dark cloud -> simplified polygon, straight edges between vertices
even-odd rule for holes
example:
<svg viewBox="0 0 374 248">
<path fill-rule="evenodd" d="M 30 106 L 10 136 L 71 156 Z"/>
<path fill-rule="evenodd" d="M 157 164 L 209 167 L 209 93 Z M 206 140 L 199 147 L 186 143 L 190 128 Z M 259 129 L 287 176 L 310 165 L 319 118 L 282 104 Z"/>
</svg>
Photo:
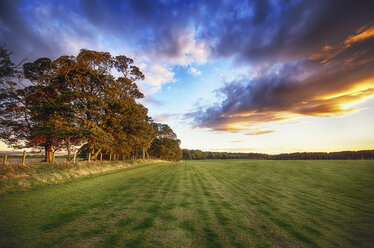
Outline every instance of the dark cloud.
<svg viewBox="0 0 374 248">
<path fill-rule="evenodd" d="M 373 1 L 334 0 L 330 1 L 269 1 L 265 0 L 245 1 L 165 1 L 143 0 L 120 1 L 110 0 L 50 1 L 39 1 L 3 0 L 0 4 L 1 23 L 0 38 L 12 48 L 23 55 L 42 53 L 48 55 L 66 52 L 66 46 L 59 38 L 64 35 L 84 41 L 81 45 L 92 45 L 102 36 L 115 37 L 148 52 L 152 52 L 159 56 L 170 58 L 181 56 L 183 48 L 180 37 L 186 32 L 193 30 L 197 42 L 208 42 L 214 56 L 223 57 L 232 56 L 243 62 L 266 62 L 292 60 L 305 56 L 327 42 L 336 42 L 351 33 L 358 27 L 373 21 Z"/>
<path fill-rule="evenodd" d="M 36 33 L 32 29 L 29 23 L 25 20 L 23 15 L 20 13 L 19 9 L 20 1 L 5 0 L 0 2 L 0 41 L 5 43 L 9 50 L 15 51 L 18 60 L 22 59 L 21 58 L 20 54 L 28 56 L 30 55 L 31 50 L 38 51 L 46 50 L 50 50 L 47 41 L 43 41 L 41 37 Z"/>
<path fill-rule="evenodd" d="M 11 0 L 2 0 L 0 3 L 0 41 L 6 43 L 8 50 L 13 51 L 13 55 L 17 61 L 24 59 L 33 60 L 40 57 L 48 57 L 55 58 L 59 56 L 72 53 L 72 45 L 83 49 L 84 41 L 88 41 L 92 44 L 96 41 L 95 34 L 87 26 L 83 19 L 79 17 L 72 6 L 63 5 L 63 2 L 43 1 L 31 2 L 33 1 Z"/>
<path fill-rule="evenodd" d="M 225 99 L 221 104 L 199 110 L 189 115 L 193 117 L 196 125 L 221 130 L 243 130 L 256 123 L 288 119 L 292 115 L 328 115 L 350 111 L 342 106 L 342 102 L 363 98 L 371 94 L 370 87 L 352 93 L 349 89 L 355 86 L 359 81 L 372 77 L 373 39 L 370 35 L 362 39 L 349 39 L 374 24 L 374 2 L 370 0 L 304 0 L 284 1 L 278 0 L 227 1 L 223 0 L 211 1 L 137 0 L 121 1 L 107 0 L 53 1 L 1 0 L 0 5 L 0 41 L 6 43 L 8 48 L 13 51 L 18 61 L 24 58 L 34 59 L 41 56 L 55 57 L 75 52 L 81 48 L 96 49 L 114 40 L 118 40 L 148 56 L 151 64 L 161 58 L 173 64 L 184 65 L 198 61 L 204 63 L 208 55 L 212 58 L 232 58 L 240 64 L 257 70 L 257 76 L 233 81 L 220 90 Z M 324 97 L 336 94 L 333 98 Z"/>
<path fill-rule="evenodd" d="M 289 119 L 300 115 L 321 116 L 332 116 L 346 113 L 355 109 L 348 105 L 374 95 L 374 26 L 369 26 L 362 29 L 357 33 L 347 37 L 334 46 L 325 45 L 309 57 L 296 62 L 266 67 L 266 71 L 253 78 L 234 81 L 219 90 L 225 100 L 218 104 L 189 114 L 186 116 L 194 118 L 195 125 L 218 130 L 235 132 L 250 129 L 259 124 Z"/>
<path fill-rule="evenodd" d="M 224 6 L 219 12 L 222 17 L 217 19 L 212 28 L 214 32 L 207 33 L 205 37 L 215 41 L 214 50 L 216 56 L 235 56 L 239 61 L 252 63 L 257 62 L 269 63 L 290 61 L 301 58 L 313 52 L 327 42 L 333 43 L 338 41 L 355 31 L 355 29 L 372 21 L 374 17 L 372 10 L 374 6 L 373 1 L 344 1 L 271 1 L 250 1 L 244 6 L 238 6 L 232 10 L 232 14 L 223 14 L 227 10 Z"/>
</svg>

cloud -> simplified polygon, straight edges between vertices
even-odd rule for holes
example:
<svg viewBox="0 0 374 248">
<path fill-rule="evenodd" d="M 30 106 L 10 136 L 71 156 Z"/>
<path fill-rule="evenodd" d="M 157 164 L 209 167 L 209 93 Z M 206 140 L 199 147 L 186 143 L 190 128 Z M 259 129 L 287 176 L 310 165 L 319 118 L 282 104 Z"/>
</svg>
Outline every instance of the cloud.
<svg viewBox="0 0 374 248">
<path fill-rule="evenodd" d="M 353 43 L 370 38 L 374 36 L 374 26 L 372 26 L 367 28 L 363 27 L 358 31 L 358 33 L 349 37 L 345 40 L 345 44 L 348 46 Z"/>
<path fill-rule="evenodd" d="M 197 111 L 187 114 L 187 117 L 192 118 L 195 126 L 222 131 L 238 132 L 252 130 L 247 134 L 262 134 L 262 132 L 256 132 L 256 128 L 265 123 L 288 120 L 301 116 L 335 116 L 345 114 L 357 110 L 353 105 L 374 95 L 374 35 L 367 35 L 368 30 L 372 30 L 372 26 L 360 29 L 357 33 L 344 38 L 340 43 L 325 45 L 311 56 L 291 63 L 277 64 L 261 68 L 263 72 L 247 79 L 240 79 L 227 84 L 218 91 L 224 99 L 221 103 L 206 107 L 200 107 Z M 345 42 L 353 37 L 364 37 L 349 43 Z"/>
<path fill-rule="evenodd" d="M 40 57 L 47 57 L 56 58 L 62 55 L 76 55 L 81 48 L 100 50 L 108 50 L 136 57 L 136 63 L 145 63 L 149 65 L 145 71 L 147 78 L 146 83 L 154 88 L 154 92 L 158 90 L 162 84 L 172 82 L 174 78 L 173 67 L 177 65 L 186 66 L 193 63 L 198 64 L 205 63 L 209 57 L 210 46 L 205 40 L 199 39 L 193 22 L 194 16 L 199 14 L 197 4 L 183 4 L 160 1 L 84 1 L 45 1 L 5 0 L 0 2 L 0 41 L 6 43 L 9 50 L 14 51 L 13 55 L 17 61 L 27 58 L 32 61 Z"/>
<path fill-rule="evenodd" d="M 207 23 L 212 23 L 202 36 L 211 41 L 213 54 L 218 57 L 234 57 L 239 62 L 246 64 L 263 63 L 267 64 L 291 62 L 309 56 L 328 42 L 333 44 L 342 40 L 358 28 L 373 21 L 372 10 L 374 6 L 373 1 L 361 1 L 343 0 L 338 3 L 331 1 L 270 1 L 258 0 L 230 6 L 220 5 L 214 11 L 215 15 L 220 17 Z"/>
<path fill-rule="evenodd" d="M 179 114 L 158 114 L 160 115 L 156 115 L 152 117 L 155 122 L 166 123 L 170 121 L 179 117 Z"/>
<path fill-rule="evenodd" d="M 140 103 L 148 107 L 149 105 L 153 105 L 160 106 L 164 104 L 164 103 L 160 101 L 155 99 L 151 94 L 145 94 L 145 96 L 146 97 L 136 100 Z M 142 90 L 142 92 L 146 91 L 147 90 Z"/>
<path fill-rule="evenodd" d="M 201 75 L 201 71 L 197 70 L 196 68 L 191 66 L 192 67 L 189 67 L 188 71 L 191 75 L 196 76 L 200 76 Z"/>
<path fill-rule="evenodd" d="M 193 62 L 204 63 L 211 55 L 221 57 L 234 56 L 243 61 L 298 59 L 322 46 L 326 41 L 335 42 L 345 37 L 358 27 L 373 21 L 372 12 L 374 4 L 369 0 L 356 1 L 352 0 L 340 0 L 338 4 L 333 1 L 275 1 L 261 0 L 232 2 L 223 0 L 211 1 L 170 1 L 138 0 L 120 1 L 90 0 L 70 1 L 2 0 L 1 5 L 1 37 L 19 51 L 30 53 L 34 51 L 60 55 L 61 49 L 65 51 L 65 45 L 58 39 L 64 35 L 68 37 L 73 36 L 93 47 L 103 37 L 107 39 L 117 38 L 153 57 L 167 59 L 177 64 L 184 64 Z"/>
<path fill-rule="evenodd" d="M 248 135 L 260 135 L 267 134 L 275 132 L 275 130 L 255 130 L 251 131 L 245 134 Z"/>
<path fill-rule="evenodd" d="M 42 1 L 34 3 L 20 0 L 5 0 L 0 2 L 0 41 L 5 42 L 9 50 L 14 52 L 13 55 L 17 61 L 27 58 L 30 62 L 42 56 L 47 57 L 56 58 L 59 56 L 78 52 L 80 48 L 97 46 L 98 42 L 98 37 L 92 26 L 73 11 L 66 11 L 66 7 L 60 2 L 56 2 Z"/>
<path fill-rule="evenodd" d="M 184 66 L 188 65 L 192 63 L 204 64 L 207 60 L 210 52 L 210 48 L 208 44 L 204 41 L 197 41 L 195 31 L 192 29 L 183 27 L 181 30 L 173 32 L 167 31 L 160 39 L 157 43 L 149 44 L 146 45 L 149 51 L 154 54 L 154 57 L 160 56 L 159 59 L 166 61 L 171 64 L 179 65 Z"/>
<path fill-rule="evenodd" d="M 174 80 L 173 67 L 178 66 L 200 65 L 217 58 L 232 58 L 242 65 L 262 70 L 277 64 L 292 64 L 307 59 L 326 63 L 345 53 L 354 44 L 364 42 L 372 36 L 373 29 L 366 26 L 374 21 L 372 13 L 374 2 L 369 0 L 355 1 L 351 0 L 329 1 L 273 1 L 261 0 L 232 2 L 223 0 L 211 1 L 168 1 L 140 0 L 118 1 L 90 0 L 71 1 L 1 0 L 0 5 L 0 41 L 5 42 L 18 61 L 24 58 L 31 60 L 44 56 L 54 58 L 64 55 L 76 54 L 80 48 L 118 51 L 126 55 L 135 55 L 136 63 L 148 63 L 146 71 L 147 83 L 157 90 L 164 84 Z M 357 53 L 356 57 L 350 56 L 347 61 L 365 57 Z M 358 28 L 363 28 L 355 33 Z"/>
<path fill-rule="evenodd" d="M 140 66 L 140 68 L 144 73 L 146 75 L 145 79 L 143 83 L 150 85 L 152 88 L 152 92 L 155 92 L 159 90 L 163 84 L 167 83 L 174 82 L 174 74 L 168 66 L 169 65 L 161 64 L 153 64 L 149 65 L 144 63 Z"/>
</svg>

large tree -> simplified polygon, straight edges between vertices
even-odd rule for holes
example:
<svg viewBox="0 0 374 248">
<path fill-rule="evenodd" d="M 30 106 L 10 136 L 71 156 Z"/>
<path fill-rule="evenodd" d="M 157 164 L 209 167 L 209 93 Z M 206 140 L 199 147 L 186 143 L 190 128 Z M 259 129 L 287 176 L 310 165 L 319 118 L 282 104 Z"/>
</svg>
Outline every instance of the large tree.
<svg viewBox="0 0 374 248">
<path fill-rule="evenodd" d="M 181 149 L 180 148 L 180 141 L 176 139 L 162 138 L 158 139 L 155 139 L 152 143 L 151 147 L 149 148 L 149 152 L 152 157 L 159 159 L 165 160 L 178 161 L 182 159 L 183 158 L 183 154 Z"/>
<path fill-rule="evenodd" d="M 178 140 L 176 135 L 169 125 L 165 124 L 157 123 L 152 123 L 152 128 L 153 132 L 150 140 L 149 139 L 146 147 L 145 145 L 145 155 L 153 157 L 158 159 L 178 161 L 178 160 L 182 159 L 183 154 L 180 148 L 180 140 Z M 149 155 L 147 154 L 149 149 Z"/>
<path fill-rule="evenodd" d="M 1 63 L 1 124 L 2 140 L 14 147 L 39 147 L 45 149 L 46 161 L 51 161 L 54 152 L 64 148 L 70 149 L 71 144 L 85 144 L 90 153 L 97 155 L 97 151 L 104 150 L 111 152 L 119 152 L 116 143 L 129 137 L 136 136 L 142 132 L 134 132 L 141 126 L 137 123 L 148 123 L 147 110 L 134 100 L 140 98 L 144 95 L 139 91 L 134 81 L 145 78 L 138 68 L 132 65 L 133 60 L 124 56 L 113 57 L 108 53 L 85 50 L 81 50 L 78 56 L 63 56 L 54 61 L 47 58 L 41 58 L 31 63 L 27 63 L 23 65 L 24 80 L 17 83 L 7 79 L 16 77 L 15 66 L 10 61 L 9 54 L 2 47 L 1 54 L 2 58 Z M 122 74 L 117 79 L 112 75 L 114 70 Z M 132 135 L 129 130 L 133 131 Z M 122 145 L 122 153 L 124 149 Z"/>
<path fill-rule="evenodd" d="M 40 58 L 32 62 L 23 65 L 23 80 L 16 82 L 7 79 L 16 78 L 18 71 L 15 65 L 10 62 L 9 55 L 5 50 L 1 50 L 1 88 L 0 129 L 3 140 L 13 147 L 37 147 L 45 149 L 46 162 L 52 161 L 54 152 L 64 148 L 68 150 L 70 155 L 72 145 L 80 146 L 85 156 L 95 159 L 100 152 L 115 154 L 115 157 L 130 158 L 149 156 L 147 150 L 155 143 L 153 151 L 158 143 L 178 153 L 179 144 L 176 140 L 176 135 L 168 125 L 153 123 L 146 108 L 135 100 L 143 97 L 137 86 L 135 81 L 144 79 L 143 73 L 133 64 L 133 60 L 125 56 L 112 57 L 110 53 L 93 51 L 83 49 L 77 56 L 63 56 L 53 61 L 48 58 Z M 177 160 L 179 155 L 169 155 L 163 157 Z M 162 142 L 156 141 L 162 139 L 169 139 Z"/>
</svg>

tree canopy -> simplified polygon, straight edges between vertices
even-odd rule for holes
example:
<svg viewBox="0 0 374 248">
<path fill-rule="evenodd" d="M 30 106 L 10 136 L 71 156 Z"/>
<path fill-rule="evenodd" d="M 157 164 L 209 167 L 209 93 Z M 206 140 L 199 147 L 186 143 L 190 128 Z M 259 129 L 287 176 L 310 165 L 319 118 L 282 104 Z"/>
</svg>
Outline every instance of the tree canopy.
<svg viewBox="0 0 374 248">
<path fill-rule="evenodd" d="M 180 160 L 182 154 L 175 134 L 168 125 L 156 123 L 148 116 L 148 110 L 135 100 L 145 97 L 138 88 L 136 81 L 144 79 L 144 75 L 139 68 L 134 65 L 133 59 L 123 56 L 113 56 L 107 52 L 100 52 L 82 49 L 77 56 L 63 56 L 55 60 L 47 58 L 40 58 L 32 62 L 23 64 L 22 68 L 13 64 L 10 59 L 10 53 L 2 46 L 0 50 L 0 76 L 1 80 L 0 97 L 0 124 L 1 140 L 10 146 L 17 148 L 23 147 L 44 149 L 46 162 L 52 161 L 54 152 L 66 149 L 70 158 L 72 146 L 80 147 L 80 152 L 85 156 L 95 160 L 100 153 L 113 155 L 124 159 L 152 157 L 171 160 Z M 152 153 L 148 153 L 148 148 L 152 148 Z"/>
</svg>

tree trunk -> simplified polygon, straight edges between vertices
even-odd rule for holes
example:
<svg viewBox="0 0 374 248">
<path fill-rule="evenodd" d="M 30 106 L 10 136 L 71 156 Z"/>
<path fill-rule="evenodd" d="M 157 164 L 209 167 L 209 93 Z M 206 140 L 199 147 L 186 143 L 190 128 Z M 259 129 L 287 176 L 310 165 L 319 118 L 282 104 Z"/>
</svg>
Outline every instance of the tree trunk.
<svg viewBox="0 0 374 248">
<path fill-rule="evenodd" d="M 53 155 L 54 153 L 51 145 L 46 145 L 45 148 L 45 162 L 49 163 L 53 162 Z"/>
<path fill-rule="evenodd" d="M 76 161 L 77 153 L 77 152 L 74 153 L 73 162 L 74 164 Z"/>
<path fill-rule="evenodd" d="M 68 137 L 67 142 L 67 149 L 68 153 L 67 156 L 67 160 L 70 161 L 71 151 L 71 144 L 70 137 Z"/>
<path fill-rule="evenodd" d="M 3 165 L 6 165 L 7 163 L 7 154 L 5 154 L 3 158 Z"/>
<path fill-rule="evenodd" d="M 146 150 L 145 154 L 146 152 L 146 157 L 149 161 L 150 157 L 148 151 Z"/>
<path fill-rule="evenodd" d="M 146 149 L 142 148 L 142 158 L 144 161 L 145 157 L 145 150 Z"/>
<path fill-rule="evenodd" d="M 102 149 L 101 147 L 100 149 L 96 151 L 97 152 L 93 154 L 91 158 L 93 159 L 91 160 L 97 160 L 97 156 L 98 156 Z"/>
<path fill-rule="evenodd" d="M 22 164 L 23 165 L 25 166 L 26 164 L 26 149 L 23 153 Z"/>
</svg>

